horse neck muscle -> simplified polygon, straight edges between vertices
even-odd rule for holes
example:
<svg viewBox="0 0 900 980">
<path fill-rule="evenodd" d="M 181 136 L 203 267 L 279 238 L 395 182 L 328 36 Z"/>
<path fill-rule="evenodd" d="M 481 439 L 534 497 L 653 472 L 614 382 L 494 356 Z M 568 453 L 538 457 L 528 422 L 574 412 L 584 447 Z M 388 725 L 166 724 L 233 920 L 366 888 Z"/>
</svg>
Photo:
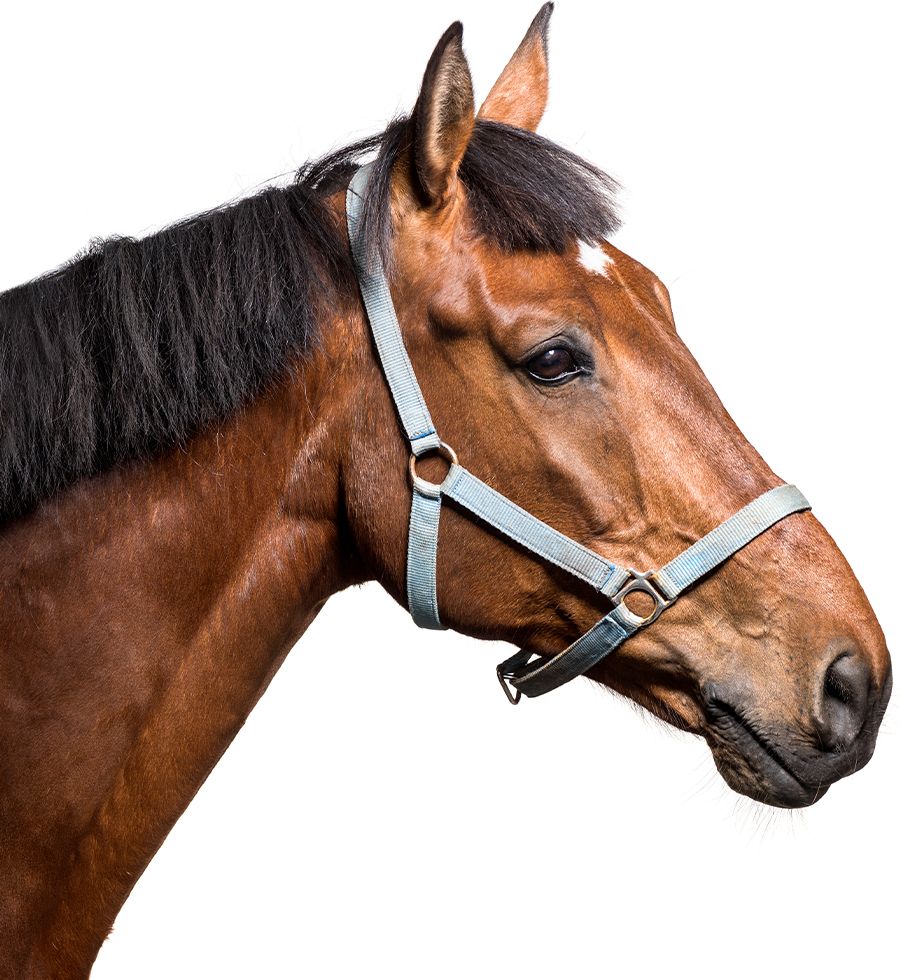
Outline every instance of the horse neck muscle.
<svg viewBox="0 0 900 980">
<path fill-rule="evenodd" d="M 0 934 L 15 938 L 0 976 L 84 976 L 132 884 L 243 722 L 286 654 L 330 594 L 359 578 L 341 524 L 339 445 L 348 410 L 334 390 L 335 354 L 349 323 L 339 320 L 325 327 L 322 345 L 293 374 L 230 421 L 149 463 L 133 464 L 81 483 L 0 534 L 0 742 L 4 788 L 0 817 Z"/>
</svg>

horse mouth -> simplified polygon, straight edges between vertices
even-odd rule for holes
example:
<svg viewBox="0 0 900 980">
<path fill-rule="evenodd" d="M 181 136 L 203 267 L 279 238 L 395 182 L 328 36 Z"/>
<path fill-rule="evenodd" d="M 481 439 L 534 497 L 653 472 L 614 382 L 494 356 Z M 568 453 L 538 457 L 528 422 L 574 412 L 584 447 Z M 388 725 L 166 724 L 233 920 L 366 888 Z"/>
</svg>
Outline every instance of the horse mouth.
<svg viewBox="0 0 900 980">
<path fill-rule="evenodd" d="M 716 766 L 728 785 L 737 792 L 763 803 L 781 808 L 796 808 L 809 806 L 822 797 L 829 787 L 827 783 L 811 786 L 800 777 L 783 752 L 735 707 L 714 697 L 706 703 L 707 714 L 711 724 L 707 736 Z"/>
</svg>

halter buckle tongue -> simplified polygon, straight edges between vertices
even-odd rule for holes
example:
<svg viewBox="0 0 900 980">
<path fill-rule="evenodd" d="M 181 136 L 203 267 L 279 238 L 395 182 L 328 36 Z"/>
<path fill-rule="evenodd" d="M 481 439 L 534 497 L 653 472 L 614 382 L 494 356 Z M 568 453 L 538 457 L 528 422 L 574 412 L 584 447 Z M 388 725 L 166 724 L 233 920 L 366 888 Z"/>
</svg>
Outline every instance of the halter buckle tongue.
<svg viewBox="0 0 900 980">
<path fill-rule="evenodd" d="M 642 573 L 637 571 L 633 568 L 628 568 L 629 578 L 626 583 L 612 598 L 613 603 L 619 608 L 624 615 L 631 618 L 635 625 L 646 626 L 655 621 L 659 616 L 674 600 L 667 599 L 653 581 L 657 571 L 652 570 Z M 640 592 L 650 597 L 654 603 L 654 608 L 648 616 L 641 616 L 633 612 L 623 601 L 626 596 L 635 592 Z"/>
</svg>

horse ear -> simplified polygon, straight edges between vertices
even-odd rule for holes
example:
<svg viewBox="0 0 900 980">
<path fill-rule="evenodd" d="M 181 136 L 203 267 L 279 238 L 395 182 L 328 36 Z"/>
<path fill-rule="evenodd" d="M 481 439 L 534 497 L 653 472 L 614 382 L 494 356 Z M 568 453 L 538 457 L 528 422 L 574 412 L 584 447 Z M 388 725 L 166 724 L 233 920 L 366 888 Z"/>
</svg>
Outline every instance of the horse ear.
<svg viewBox="0 0 900 980">
<path fill-rule="evenodd" d="M 549 21 L 555 4 L 548 1 L 540 10 L 532 22 L 524 38 L 489 93 L 478 113 L 478 117 L 492 120 L 535 132 L 543 114 L 548 100 L 548 70 L 547 47 Z"/>
<path fill-rule="evenodd" d="M 457 170 L 467 147 L 474 124 L 474 99 L 470 70 L 462 48 L 462 24 L 456 21 L 442 36 L 428 62 L 414 113 L 414 156 L 416 172 L 429 204 L 443 204 L 450 197 L 455 187 Z"/>
</svg>

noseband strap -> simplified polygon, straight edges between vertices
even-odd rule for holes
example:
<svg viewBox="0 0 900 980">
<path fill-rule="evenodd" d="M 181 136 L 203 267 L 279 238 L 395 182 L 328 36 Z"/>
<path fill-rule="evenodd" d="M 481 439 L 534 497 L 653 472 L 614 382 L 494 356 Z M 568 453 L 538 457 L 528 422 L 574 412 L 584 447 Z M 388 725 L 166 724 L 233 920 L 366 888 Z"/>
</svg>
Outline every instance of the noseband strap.
<svg viewBox="0 0 900 980">
<path fill-rule="evenodd" d="M 612 562 L 546 524 L 479 479 L 458 462 L 455 452 L 440 440 L 407 353 L 378 249 L 363 239 L 362 218 L 369 167 L 362 167 L 352 176 L 346 197 L 348 232 L 362 297 L 380 361 L 411 451 L 409 468 L 412 492 L 407 562 L 407 601 L 414 622 L 423 628 L 442 629 L 437 596 L 436 568 L 441 505 L 445 496 L 528 551 L 587 583 L 614 604 L 612 610 L 570 646 L 554 656 L 536 657 L 522 650 L 497 667 L 497 675 L 510 702 L 517 703 L 523 693 L 530 698 L 548 692 L 591 668 L 637 631 L 651 624 L 682 592 L 786 516 L 811 507 L 798 488 L 784 484 L 762 494 L 655 572 L 640 573 Z M 421 456 L 437 453 L 450 465 L 443 482 L 433 484 L 420 477 L 415 466 Z M 632 612 L 623 602 L 631 592 L 642 592 L 654 602 L 653 612 L 643 617 Z"/>
<path fill-rule="evenodd" d="M 554 656 L 531 659 L 531 654 L 521 651 L 497 667 L 498 675 L 509 697 L 515 702 L 521 694 L 532 697 L 545 693 L 588 670 L 613 651 L 626 639 L 655 620 L 686 589 L 786 516 L 810 508 L 808 501 L 794 485 L 782 485 L 762 494 L 657 571 L 643 574 L 630 570 L 631 579 L 613 600 L 616 604 L 608 614 L 566 649 Z M 627 594 L 638 591 L 643 592 L 654 600 L 654 609 L 647 617 L 640 617 L 631 612 L 623 601 Z M 511 694 L 509 685 L 515 686 L 516 694 Z"/>
</svg>

